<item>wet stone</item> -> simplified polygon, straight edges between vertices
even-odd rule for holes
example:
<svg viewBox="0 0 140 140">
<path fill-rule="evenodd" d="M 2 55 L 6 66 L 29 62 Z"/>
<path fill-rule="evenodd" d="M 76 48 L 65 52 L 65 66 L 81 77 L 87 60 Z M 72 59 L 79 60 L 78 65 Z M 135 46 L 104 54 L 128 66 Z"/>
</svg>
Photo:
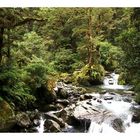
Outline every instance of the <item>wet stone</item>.
<svg viewBox="0 0 140 140">
<path fill-rule="evenodd" d="M 108 96 L 104 97 L 104 100 L 112 100 L 114 98 L 111 96 Z"/>
</svg>

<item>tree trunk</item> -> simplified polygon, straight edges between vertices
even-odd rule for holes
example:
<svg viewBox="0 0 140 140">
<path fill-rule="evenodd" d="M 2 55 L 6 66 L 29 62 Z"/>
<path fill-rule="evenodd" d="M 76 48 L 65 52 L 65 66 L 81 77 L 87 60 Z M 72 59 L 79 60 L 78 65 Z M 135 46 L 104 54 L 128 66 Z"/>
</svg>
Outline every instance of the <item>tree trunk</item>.
<svg viewBox="0 0 140 140">
<path fill-rule="evenodd" d="M 10 39 L 10 29 L 8 29 L 8 36 L 7 43 L 8 41 L 7 45 L 8 43 L 7 49 L 7 53 L 8 61 L 9 61 L 11 57 L 10 44 L 11 44 Z"/>
<path fill-rule="evenodd" d="M 3 43 L 3 39 L 4 29 L 2 26 L 0 29 L 0 65 L 2 61 L 2 49 L 4 45 Z"/>
<path fill-rule="evenodd" d="M 93 48 L 92 36 L 93 38 L 92 29 L 92 19 L 91 10 L 93 9 L 88 9 L 88 15 L 89 13 L 88 17 L 89 15 L 88 21 L 89 19 L 88 24 L 88 37 L 89 41 L 88 54 L 88 63 L 90 67 L 93 65 L 93 50 L 94 46 Z"/>
</svg>

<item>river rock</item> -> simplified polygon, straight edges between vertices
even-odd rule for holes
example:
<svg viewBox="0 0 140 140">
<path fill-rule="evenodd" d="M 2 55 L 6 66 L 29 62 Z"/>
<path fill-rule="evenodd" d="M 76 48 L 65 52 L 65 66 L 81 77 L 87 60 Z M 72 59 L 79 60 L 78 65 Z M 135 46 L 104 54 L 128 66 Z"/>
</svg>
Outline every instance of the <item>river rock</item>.
<svg viewBox="0 0 140 140">
<path fill-rule="evenodd" d="M 100 93 L 100 94 L 104 94 L 108 92 L 106 90 L 102 90 Z"/>
<path fill-rule="evenodd" d="M 64 106 L 62 104 L 58 103 L 56 103 L 57 110 L 60 110 L 64 108 Z"/>
<path fill-rule="evenodd" d="M 20 113 L 19 113 L 16 115 L 17 125 L 24 128 L 28 128 L 31 124 L 31 121 L 29 117 L 26 113 L 22 112 Z"/>
<path fill-rule="evenodd" d="M 130 97 L 124 97 L 121 99 L 125 102 L 131 103 L 132 102 L 132 98 Z"/>
<path fill-rule="evenodd" d="M 67 106 L 69 103 L 69 101 L 65 99 L 57 99 L 56 103 L 59 103 L 65 106 Z"/>
<path fill-rule="evenodd" d="M 65 99 L 71 96 L 72 95 L 77 98 L 78 96 L 79 98 L 80 94 L 82 94 L 86 93 L 86 89 L 82 87 L 77 87 L 70 84 L 66 84 L 62 82 L 58 82 L 57 81 L 56 86 L 54 89 L 58 97 L 62 99 Z"/>
<path fill-rule="evenodd" d="M 61 118 L 64 122 L 68 122 L 69 117 L 71 112 L 66 108 L 64 109 L 62 109 L 53 113 L 55 115 L 59 118 Z"/>
<path fill-rule="evenodd" d="M 44 112 L 52 111 L 56 111 L 57 110 L 57 106 L 53 104 L 47 104 L 45 105 L 44 105 L 39 109 Z"/>
<path fill-rule="evenodd" d="M 39 119 L 40 118 L 40 114 L 38 110 L 36 109 L 33 111 L 26 111 L 26 112 L 28 115 L 31 121 L 33 121 L 35 119 Z"/>
<path fill-rule="evenodd" d="M 60 88 L 57 93 L 57 95 L 60 99 L 64 99 L 68 98 L 68 93 L 67 89 L 63 88 Z"/>
<path fill-rule="evenodd" d="M 51 103 L 56 101 L 57 97 L 57 96 L 54 90 L 50 91 L 48 89 L 47 85 L 41 85 L 41 87 L 37 88 L 36 91 L 35 96 L 37 100 L 37 105 L 38 103 L 41 107 L 43 103 L 43 105 L 46 104 L 51 104 Z"/>
<path fill-rule="evenodd" d="M 98 106 L 94 106 L 91 101 L 91 98 L 90 100 L 82 101 L 78 102 L 74 108 L 72 109 L 71 113 L 70 117 L 71 116 L 69 120 L 70 120 L 72 121 L 68 124 L 78 127 L 77 126 L 82 128 L 82 127 L 86 126 L 86 128 L 87 130 L 90 125 L 92 120 L 93 121 L 96 122 L 100 124 L 104 122 L 106 123 L 110 123 L 110 121 L 114 119 L 115 118 L 116 118 L 114 114 L 111 112 L 103 108 L 102 109 L 100 105 Z M 101 104 L 102 104 L 102 102 L 98 103 Z"/>
<path fill-rule="evenodd" d="M 81 101 L 85 100 L 85 96 L 84 95 L 80 95 L 80 99 Z"/>
<path fill-rule="evenodd" d="M 48 119 L 52 120 L 56 122 L 61 126 L 59 127 L 65 127 L 65 122 L 60 118 L 59 118 L 55 115 L 51 113 L 45 113 L 44 115 L 46 119 Z"/>
<path fill-rule="evenodd" d="M 82 103 L 78 105 L 77 103 L 77 105 L 74 109 L 71 114 L 71 123 L 74 125 L 79 126 L 77 125 L 81 126 L 87 124 L 85 125 L 89 126 L 91 121 L 99 112 L 97 108 L 90 105 L 83 102 L 83 105 Z"/>
<path fill-rule="evenodd" d="M 104 96 L 104 100 L 112 100 L 114 98 L 110 96 L 106 96 L 105 98 Z"/>
<path fill-rule="evenodd" d="M 83 94 L 85 95 L 80 95 L 80 100 L 83 101 L 81 100 L 93 99 L 93 97 L 96 101 L 96 96 L 95 98 L 93 94 Z"/>
<path fill-rule="evenodd" d="M 133 108 L 134 113 L 132 117 L 132 122 L 139 123 L 140 123 L 140 108 Z"/>
<path fill-rule="evenodd" d="M 33 122 L 34 127 L 35 126 L 39 126 L 40 124 L 40 123 L 38 119 L 34 119 Z"/>
<path fill-rule="evenodd" d="M 99 103 L 102 103 L 102 100 L 101 99 L 97 99 L 98 104 Z"/>
<path fill-rule="evenodd" d="M 53 120 L 49 119 L 47 119 L 44 124 L 45 128 L 45 132 L 61 132 L 61 129 L 59 124 Z"/>
<path fill-rule="evenodd" d="M 123 125 L 123 121 L 119 118 L 114 119 L 111 123 L 112 127 L 117 131 L 122 133 L 123 132 L 125 131 L 125 127 Z"/>
<path fill-rule="evenodd" d="M 61 98 L 62 99 L 68 98 L 68 93 L 70 92 L 70 88 L 68 87 L 69 86 L 62 82 L 58 82 L 57 81 L 56 86 L 54 89 L 57 95 L 57 97 Z"/>
<path fill-rule="evenodd" d="M 85 88 L 81 87 L 76 87 L 77 92 L 80 94 L 85 94 L 87 91 Z"/>
<path fill-rule="evenodd" d="M 103 95 L 103 99 L 106 100 L 113 100 L 113 99 L 115 95 L 110 93 L 106 92 L 107 93 Z"/>
<path fill-rule="evenodd" d="M 89 94 L 85 94 L 84 97 L 86 99 L 92 99 L 93 97 L 93 95 Z"/>
</svg>

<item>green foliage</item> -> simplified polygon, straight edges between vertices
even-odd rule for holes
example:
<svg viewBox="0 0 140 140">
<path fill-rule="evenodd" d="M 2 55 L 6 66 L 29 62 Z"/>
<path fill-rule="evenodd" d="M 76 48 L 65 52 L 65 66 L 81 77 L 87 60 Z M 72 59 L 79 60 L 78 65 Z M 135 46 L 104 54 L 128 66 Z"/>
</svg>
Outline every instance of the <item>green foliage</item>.
<svg viewBox="0 0 140 140">
<path fill-rule="evenodd" d="M 104 75 L 105 75 L 105 71 L 103 66 L 101 65 L 93 65 L 91 68 L 91 75 L 93 78 L 94 79 L 96 80 L 94 81 L 98 80 L 96 81 L 101 81 L 102 83 L 103 79 Z"/>
<path fill-rule="evenodd" d="M 75 57 L 77 56 L 73 53 L 72 52 L 70 49 L 60 49 L 60 51 L 56 53 L 55 58 L 54 67 L 60 72 L 71 72 L 72 67 L 75 62 Z"/>
<path fill-rule="evenodd" d="M 136 85 L 137 91 L 139 91 L 140 72 L 139 68 L 140 64 L 140 48 L 139 39 L 140 35 L 139 30 L 139 8 L 0 8 L 0 67 L 0 96 L 10 104 L 18 108 L 26 109 L 37 100 L 37 102 L 41 100 L 49 102 L 49 100 L 54 101 L 57 95 L 53 95 L 53 87 L 56 79 L 60 78 L 69 83 L 69 82 L 73 81 L 80 84 L 89 85 L 101 84 L 103 79 L 105 70 L 110 71 L 122 71 L 120 82 L 121 84 L 130 83 Z"/>
<path fill-rule="evenodd" d="M 31 60 L 31 61 L 25 68 L 25 69 L 27 72 L 27 79 L 29 79 L 25 81 L 29 81 L 28 82 L 32 88 L 37 88 L 41 86 L 42 84 L 46 83 L 47 77 L 47 68 L 44 61 L 42 59 L 35 57 Z"/>
<path fill-rule="evenodd" d="M 72 64 L 72 69 L 73 71 L 76 70 L 80 70 L 83 66 L 84 68 L 85 63 L 83 61 L 77 60 L 76 59 L 75 63 Z"/>
<path fill-rule="evenodd" d="M 123 68 L 124 70 L 125 68 L 126 75 L 127 75 L 125 80 L 129 81 L 129 83 L 135 85 L 135 88 L 134 88 L 138 93 L 140 90 L 139 86 L 140 76 L 140 68 L 139 70 L 140 62 L 140 41 L 139 43 L 140 38 L 139 25 L 140 24 L 139 15 L 140 9 L 138 8 L 134 8 L 130 14 L 129 19 L 129 24 L 127 24 L 127 29 L 124 29 L 116 39 L 122 48 L 122 49 L 124 52 L 123 60 L 121 64 Z M 138 95 L 137 100 L 138 102 L 139 96 L 139 95 Z"/>
<path fill-rule="evenodd" d="M 31 103 L 35 101 L 35 98 L 31 95 L 29 94 L 30 89 L 26 84 L 24 81 L 24 77 L 25 78 L 23 75 L 25 74 L 22 73 L 23 71 L 19 69 L 13 67 L 12 69 L 11 67 L 9 71 L 9 68 L 4 68 L 4 71 L 0 72 L 0 79 L 1 87 L 0 89 L 1 97 L 7 101 L 12 104 L 13 103 L 15 104 L 13 105 L 18 105 L 20 107 L 27 106 L 27 104 L 31 102 Z"/>
<path fill-rule="evenodd" d="M 108 42 L 101 42 L 99 44 L 100 48 L 101 60 L 100 58 L 101 62 L 101 63 L 105 68 L 107 70 L 112 71 L 118 68 L 120 64 L 122 57 L 123 53 L 120 47 L 114 46 L 110 43 Z"/>
<path fill-rule="evenodd" d="M 120 85 L 124 85 L 128 83 L 127 75 L 126 72 L 124 72 L 122 71 L 119 76 L 118 83 Z"/>
<path fill-rule="evenodd" d="M 15 58 L 19 64 L 20 65 L 25 65 L 29 63 L 33 58 L 34 57 L 43 58 L 43 57 L 45 54 L 45 42 L 36 32 L 32 31 L 33 32 L 25 33 L 24 35 L 22 39 L 23 40 L 20 40 L 14 41 L 14 45 L 18 47 L 13 49 L 13 54 L 15 57 Z"/>
<path fill-rule="evenodd" d="M 88 75 L 89 70 L 89 66 L 87 65 L 83 67 L 83 69 L 82 67 L 80 71 L 75 71 L 73 74 L 73 78 L 75 82 L 76 83 L 84 85 L 89 85 L 88 79 L 91 77 Z"/>
<path fill-rule="evenodd" d="M 75 71 L 73 74 L 73 78 L 76 83 L 88 86 L 91 85 L 101 84 L 102 83 L 105 72 L 103 66 L 99 65 L 94 65 L 90 67 L 89 65 L 85 65 L 80 71 Z"/>
</svg>

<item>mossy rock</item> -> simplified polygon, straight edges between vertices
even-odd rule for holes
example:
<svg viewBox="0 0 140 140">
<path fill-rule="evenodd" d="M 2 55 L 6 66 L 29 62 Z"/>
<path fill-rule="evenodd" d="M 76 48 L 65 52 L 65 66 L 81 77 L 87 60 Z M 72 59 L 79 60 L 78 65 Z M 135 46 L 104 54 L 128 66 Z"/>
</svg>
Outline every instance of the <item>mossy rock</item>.
<svg viewBox="0 0 140 140">
<path fill-rule="evenodd" d="M 46 86 L 49 92 L 53 92 L 56 85 L 56 80 L 52 79 L 48 79 Z"/>
<path fill-rule="evenodd" d="M 75 71 L 73 74 L 73 79 L 75 83 L 76 84 L 88 86 L 90 86 L 90 85 L 89 81 L 90 77 L 88 74 L 90 70 L 88 65 L 84 66 L 80 71 Z"/>
<path fill-rule="evenodd" d="M 62 81 L 67 84 L 72 83 L 72 75 L 67 73 L 61 73 L 59 77 L 59 80 Z"/>
<path fill-rule="evenodd" d="M 91 82 L 97 84 L 101 84 L 103 81 L 105 73 L 105 71 L 103 66 L 98 64 L 99 65 L 93 65 L 91 68 Z"/>
<path fill-rule="evenodd" d="M 76 90 L 77 90 L 79 94 L 83 94 L 87 93 L 87 90 L 85 88 L 81 87 L 77 87 Z"/>
<path fill-rule="evenodd" d="M 0 131 L 7 131 L 11 129 L 16 123 L 15 116 L 14 112 L 10 106 L 6 101 L 1 98 L 0 99 Z"/>
<path fill-rule="evenodd" d="M 24 112 L 20 112 L 16 115 L 17 125 L 20 126 L 22 128 L 27 128 L 31 125 L 31 121 L 28 114 Z"/>
<path fill-rule="evenodd" d="M 57 106 L 52 104 L 48 104 L 41 106 L 39 110 L 44 112 L 53 111 L 57 111 Z"/>
<path fill-rule="evenodd" d="M 94 65 L 90 67 L 91 66 L 87 65 L 85 66 L 79 71 L 75 71 L 73 74 L 73 78 L 75 83 L 81 85 L 88 86 L 100 84 L 102 83 L 104 75 L 105 75 L 105 71 L 103 67 L 104 66 L 98 65 Z"/>
<path fill-rule="evenodd" d="M 41 104 L 39 105 L 45 104 L 49 104 L 53 102 L 57 99 L 57 96 L 54 90 L 54 88 L 56 84 L 54 80 L 48 80 L 46 84 L 42 84 L 41 87 L 37 88 L 36 91 L 35 96 L 37 100 L 37 103 Z"/>
<path fill-rule="evenodd" d="M 123 72 L 121 72 L 119 76 L 118 83 L 120 85 L 125 85 L 126 83 L 125 78 L 126 80 L 126 74 Z"/>
</svg>

